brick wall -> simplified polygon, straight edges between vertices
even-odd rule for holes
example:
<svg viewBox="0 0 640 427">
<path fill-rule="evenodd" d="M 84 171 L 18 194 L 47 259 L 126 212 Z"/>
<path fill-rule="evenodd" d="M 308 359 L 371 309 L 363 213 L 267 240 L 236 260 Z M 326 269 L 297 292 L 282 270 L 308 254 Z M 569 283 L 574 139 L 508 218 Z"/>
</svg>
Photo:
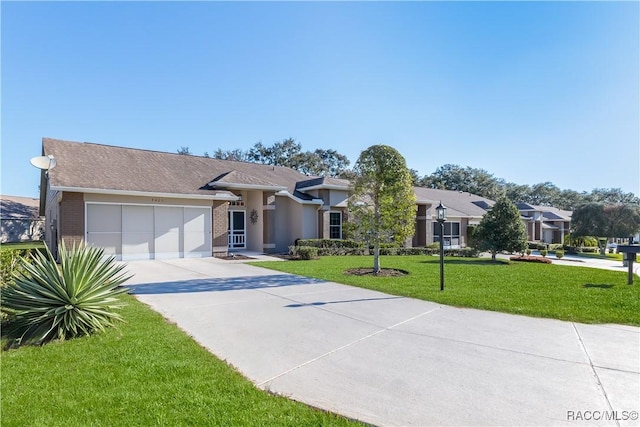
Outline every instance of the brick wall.
<svg viewBox="0 0 640 427">
<path fill-rule="evenodd" d="M 66 246 L 70 247 L 74 244 L 80 244 L 84 239 L 85 221 L 84 202 L 84 197 L 83 193 L 69 192 L 64 192 L 59 207 L 59 238 L 65 241 Z"/>
<path fill-rule="evenodd" d="M 228 249 L 228 203 L 225 201 L 213 201 L 212 210 L 212 251 L 213 255 L 226 256 Z"/>
</svg>

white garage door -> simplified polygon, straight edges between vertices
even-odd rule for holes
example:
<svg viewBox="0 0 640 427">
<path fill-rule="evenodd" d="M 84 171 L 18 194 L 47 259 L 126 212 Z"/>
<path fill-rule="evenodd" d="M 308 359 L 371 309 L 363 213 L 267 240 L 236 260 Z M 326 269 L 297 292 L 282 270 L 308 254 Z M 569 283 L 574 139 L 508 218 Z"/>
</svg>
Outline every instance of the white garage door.
<svg viewBox="0 0 640 427">
<path fill-rule="evenodd" d="M 211 209 L 207 207 L 159 206 L 116 204 L 86 203 L 86 242 L 104 248 L 106 254 L 115 255 L 120 260 L 154 259 L 192 257 L 211 257 Z"/>
</svg>

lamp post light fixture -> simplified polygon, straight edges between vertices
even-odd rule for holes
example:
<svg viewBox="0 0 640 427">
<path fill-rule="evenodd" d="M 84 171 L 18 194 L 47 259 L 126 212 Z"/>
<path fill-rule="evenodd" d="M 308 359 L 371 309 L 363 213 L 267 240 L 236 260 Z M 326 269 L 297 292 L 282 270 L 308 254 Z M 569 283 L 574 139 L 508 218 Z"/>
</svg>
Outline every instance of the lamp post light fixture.
<svg viewBox="0 0 640 427">
<path fill-rule="evenodd" d="M 436 220 L 440 225 L 440 290 L 443 291 L 444 289 L 444 228 L 444 224 L 446 220 L 446 208 L 441 202 L 436 208 Z"/>
</svg>

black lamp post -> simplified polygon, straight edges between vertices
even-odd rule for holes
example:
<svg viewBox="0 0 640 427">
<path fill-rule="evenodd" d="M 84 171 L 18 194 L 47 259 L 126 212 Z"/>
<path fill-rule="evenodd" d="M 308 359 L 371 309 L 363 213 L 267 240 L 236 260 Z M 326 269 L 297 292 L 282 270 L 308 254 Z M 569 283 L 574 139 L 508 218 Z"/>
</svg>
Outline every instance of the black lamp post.
<svg viewBox="0 0 640 427">
<path fill-rule="evenodd" d="M 440 290 L 443 291 L 444 289 L 444 224 L 446 220 L 446 208 L 441 202 L 436 208 L 436 220 L 440 225 Z"/>
</svg>

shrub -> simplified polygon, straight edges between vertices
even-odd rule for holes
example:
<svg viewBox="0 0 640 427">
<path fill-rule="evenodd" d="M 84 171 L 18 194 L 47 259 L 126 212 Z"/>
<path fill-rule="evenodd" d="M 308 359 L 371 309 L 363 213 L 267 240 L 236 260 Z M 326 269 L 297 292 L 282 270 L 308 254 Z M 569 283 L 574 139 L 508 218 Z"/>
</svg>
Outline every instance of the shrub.
<svg viewBox="0 0 640 427">
<path fill-rule="evenodd" d="M 557 249 L 555 252 L 555 256 L 559 259 L 563 258 L 564 256 L 564 250 L 560 249 Z"/>
<path fill-rule="evenodd" d="M 357 242 L 353 240 L 327 239 L 296 239 L 295 246 L 303 246 L 321 248 L 364 248 L 364 244 Z"/>
<path fill-rule="evenodd" d="M 21 258 L 28 258 L 30 254 L 40 251 L 44 254 L 46 249 L 44 247 L 40 248 L 12 248 L 4 246 L 0 252 L 0 287 L 3 287 L 12 282 L 14 275 L 23 270 L 20 262 Z"/>
<path fill-rule="evenodd" d="M 589 253 L 595 253 L 599 252 L 599 248 L 597 247 L 581 247 L 580 250 L 580 252 Z"/>
<path fill-rule="evenodd" d="M 297 255 L 303 260 L 310 260 L 318 257 L 318 248 L 309 246 L 298 246 L 297 249 Z"/>
<path fill-rule="evenodd" d="M 528 248 L 534 250 L 545 250 L 547 249 L 547 245 L 546 243 L 534 242 L 527 242 Z"/>
<path fill-rule="evenodd" d="M 68 250 L 63 242 L 60 246 L 59 253 L 61 262 L 59 268 L 48 248 L 45 254 L 38 252 L 30 256 L 30 262 L 22 257 L 19 266 L 25 270 L 17 274 L 12 285 L 1 289 L 0 300 L 2 308 L 8 315 L 8 319 L 2 329 L 2 337 L 8 339 L 10 344 L 46 343 L 55 339 L 63 340 L 93 333 L 111 326 L 123 318 L 113 310 L 120 308 L 123 304 L 117 296 L 128 291 L 119 286 L 131 277 L 123 273 L 125 265 L 117 265 L 114 257 L 104 259 L 104 250 L 100 248 L 82 246 Z"/>
<path fill-rule="evenodd" d="M 531 255 L 532 251 L 532 250 L 528 248 L 528 249 L 525 250 L 525 252 L 527 256 Z"/>
<path fill-rule="evenodd" d="M 426 248 L 437 250 L 439 250 L 439 245 L 441 245 L 437 242 L 433 242 L 435 243 L 431 243 L 427 245 L 426 244 Z"/>
<path fill-rule="evenodd" d="M 548 252 L 546 249 L 543 249 L 539 251 L 541 256 L 543 257 L 547 257 L 546 256 Z"/>
<path fill-rule="evenodd" d="M 444 249 L 444 256 L 463 257 L 478 257 L 480 253 L 478 249 L 469 247 L 454 249 Z"/>
<path fill-rule="evenodd" d="M 532 256 L 513 256 L 509 258 L 512 261 L 525 262 L 529 262 L 542 263 L 551 264 L 552 262 L 550 259 L 542 257 Z"/>
</svg>

